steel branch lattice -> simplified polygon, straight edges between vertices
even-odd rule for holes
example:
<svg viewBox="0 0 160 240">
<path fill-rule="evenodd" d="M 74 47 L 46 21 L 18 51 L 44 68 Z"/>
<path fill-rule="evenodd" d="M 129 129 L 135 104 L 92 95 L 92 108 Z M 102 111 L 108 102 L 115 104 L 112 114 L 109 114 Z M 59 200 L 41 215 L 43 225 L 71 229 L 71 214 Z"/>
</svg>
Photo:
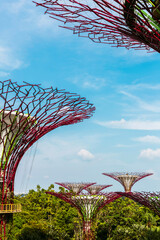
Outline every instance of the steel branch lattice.
<svg viewBox="0 0 160 240">
<path fill-rule="evenodd" d="M 52 18 L 58 20 L 63 24 L 62 27 L 72 30 L 74 34 L 78 34 L 80 36 L 89 38 L 95 42 L 102 43 L 113 44 L 113 46 L 130 48 L 139 49 L 146 49 L 151 52 L 153 48 L 156 52 L 160 52 L 160 7 L 158 7 L 153 0 L 149 1 L 141 0 L 112 0 L 114 1 L 106 0 L 92 0 L 88 1 L 80 0 L 69 0 L 65 1 L 61 0 L 42 0 L 39 2 L 33 1 L 38 6 L 44 7 L 46 11 L 45 12 Z"/>
<path fill-rule="evenodd" d="M 79 95 L 61 90 L 50 88 L 45 89 L 38 85 L 26 83 L 19 85 L 15 82 L 8 80 L 0 83 L 0 106 L 1 104 L 0 113 L 0 152 L 1 156 L 0 165 L 0 188 L 2 196 L 0 200 L 2 205 L 10 201 L 9 198 L 10 193 L 14 191 L 14 179 L 17 168 L 24 154 L 35 142 L 47 133 L 58 127 L 75 123 L 80 122 L 84 119 L 91 117 L 95 109 L 93 105 L 88 102 L 85 98 L 81 98 Z"/>
<path fill-rule="evenodd" d="M 129 193 L 121 192 L 117 192 L 117 194 L 121 194 L 119 195 L 127 197 L 147 207 L 153 211 L 158 215 L 160 216 L 160 192 L 127 192 Z"/>
<path fill-rule="evenodd" d="M 138 181 L 144 178 L 145 177 L 152 175 L 154 173 L 143 173 L 145 172 L 140 173 L 136 172 L 132 173 L 134 172 L 129 173 L 125 172 L 115 172 L 111 173 L 103 173 L 103 175 L 105 175 L 114 179 L 120 183 L 121 183 L 124 188 L 125 192 L 131 192 L 132 186 Z"/>
<path fill-rule="evenodd" d="M 96 195 L 100 193 L 102 190 L 111 186 L 113 185 L 92 185 L 90 186 L 89 186 L 85 189 L 87 190 L 89 194 L 93 195 L 96 194 Z"/>
<path fill-rule="evenodd" d="M 54 182 L 57 184 L 77 194 L 79 194 L 82 190 L 89 189 L 87 188 L 91 186 L 96 183 L 71 183 L 67 182 L 63 183 Z"/>
<path fill-rule="evenodd" d="M 94 233 L 93 233 L 92 229 L 92 225 L 94 218 L 95 218 L 98 211 L 107 204 L 115 200 L 121 196 L 116 193 L 111 192 L 109 193 L 102 193 L 101 191 L 106 188 L 110 186 L 111 185 L 93 185 L 93 182 L 89 185 L 88 183 L 83 187 L 81 191 L 73 191 L 75 185 L 77 189 L 77 183 L 72 183 L 72 191 L 68 193 L 69 192 L 58 192 L 60 193 L 54 192 L 47 192 L 45 193 L 53 195 L 63 200 L 68 203 L 72 206 L 76 208 L 80 214 L 83 224 L 83 239 L 88 240 L 95 239 Z M 64 184 L 60 184 L 60 185 L 65 187 L 66 184 L 62 183 Z M 88 191 L 88 193 L 84 193 L 84 189 Z M 68 190 L 68 185 L 67 188 Z"/>
</svg>

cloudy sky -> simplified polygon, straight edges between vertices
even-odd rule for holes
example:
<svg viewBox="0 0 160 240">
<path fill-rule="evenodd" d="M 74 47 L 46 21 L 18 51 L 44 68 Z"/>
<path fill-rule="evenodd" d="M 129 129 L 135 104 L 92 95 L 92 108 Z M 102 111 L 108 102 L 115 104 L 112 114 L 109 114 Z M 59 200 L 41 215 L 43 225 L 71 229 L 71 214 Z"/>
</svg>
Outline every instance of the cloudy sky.
<svg viewBox="0 0 160 240">
<path fill-rule="evenodd" d="M 37 7 L 29 0 L 9 0 L 0 3 L 0 20 L 1 24 L 0 31 L 0 81 L 11 79 L 19 83 L 25 82 L 42 84 L 42 87 L 52 87 L 78 93 L 85 97 L 96 106 L 96 112 L 92 118 L 81 123 L 59 128 L 43 137 L 25 156 L 22 160 L 16 175 L 16 192 L 25 192 L 39 184 L 46 189 L 51 183 L 67 181 L 93 181 L 102 184 L 113 184 L 112 190 L 122 190 L 120 184 L 113 180 L 102 175 L 101 172 L 124 171 L 130 172 L 139 171 L 154 172 L 153 176 L 147 178 L 136 184 L 133 190 L 160 190 L 160 82 L 159 73 L 160 55 L 156 53 L 148 53 L 144 50 L 139 51 L 114 48 L 109 45 L 97 44 L 86 38 L 80 38 L 67 30 L 58 27 L 59 23 L 43 14 L 44 9 Z"/>
</svg>

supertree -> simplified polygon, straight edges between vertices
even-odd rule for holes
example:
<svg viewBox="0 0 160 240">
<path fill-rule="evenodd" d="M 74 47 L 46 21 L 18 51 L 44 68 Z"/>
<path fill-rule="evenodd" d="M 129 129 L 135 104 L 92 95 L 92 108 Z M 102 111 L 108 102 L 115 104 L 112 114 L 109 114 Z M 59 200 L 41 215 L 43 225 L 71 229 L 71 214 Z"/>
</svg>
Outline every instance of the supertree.
<svg viewBox="0 0 160 240">
<path fill-rule="evenodd" d="M 56 193 L 58 192 L 47 192 L 45 193 L 53 195 L 63 200 L 71 205 L 77 209 L 81 217 L 83 226 L 83 239 L 87 240 L 91 240 L 95 239 L 94 233 L 92 227 L 92 225 L 97 214 L 100 209 L 111 202 L 115 200 L 120 196 L 116 193 L 110 192 L 111 193 L 106 193 L 100 192 L 104 189 L 111 186 L 112 185 L 93 185 L 96 183 L 87 184 L 89 183 L 83 184 L 85 183 L 56 183 L 66 188 L 67 189 L 72 190 L 70 191 Z M 84 193 L 83 189 L 84 190 L 85 190 L 89 193 Z M 76 190 L 75 192 L 73 191 Z"/>
<path fill-rule="evenodd" d="M 140 204 L 145 206 L 152 210 L 153 211 L 158 215 L 160 216 L 160 192 L 129 192 L 127 193 L 123 192 L 119 192 L 117 193 L 121 195 L 122 196 L 124 196 L 129 198 L 135 201 L 136 202 L 140 203 Z"/>
<path fill-rule="evenodd" d="M 47 133 L 61 126 L 72 124 L 82 121 L 83 119 L 90 118 L 95 109 L 93 105 L 88 102 L 85 98 L 81 98 L 79 95 L 70 93 L 63 90 L 59 90 L 51 88 L 47 88 L 45 89 L 38 85 L 26 83 L 19 85 L 18 83 L 8 80 L 0 83 L 0 127 L 0 205 L 0 218 L 1 224 L 0 235 L 0 240 L 6 239 L 6 225 L 8 216 L 21 209 L 17 206 L 13 204 L 14 181 L 17 168 L 25 152 L 39 139 Z"/>
<path fill-rule="evenodd" d="M 152 175 L 154 173 L 143 173 L 145 172 L 139 173 L 135 172 L 135 173 L 117 172 L 112 172 L 114 173 L 104 173 L 102 174 L 112 178 L 121 183 L 124 188 L 125 192 L 131 192 L 131 189 L 134 184 L 138 181 L 144 178 L 145 177 Z"/>
<path fill-rule="evenodd" d="M 34 1 L 37 6 L 41 6 L 45 8 L 45 13 L 49 14 L 51 18 L 58 20 L 63 24 L 62 27 L 72 30 L 74 34 L 78 34 L 80 36 L 87 37 L 94 41 L 94 42 L 101 43 L 113 44 L 114 46 L 138 49 L 146 49 L 149 51 L 153 51 L 152 49 L 160 53 L 160 4 L 159 0 L 112 0 L 92 0 L 88 1 L 80 0 L 69 0 L 65 1 L 61 0 L 42 0 L 39 2 Z"/>
</svg>

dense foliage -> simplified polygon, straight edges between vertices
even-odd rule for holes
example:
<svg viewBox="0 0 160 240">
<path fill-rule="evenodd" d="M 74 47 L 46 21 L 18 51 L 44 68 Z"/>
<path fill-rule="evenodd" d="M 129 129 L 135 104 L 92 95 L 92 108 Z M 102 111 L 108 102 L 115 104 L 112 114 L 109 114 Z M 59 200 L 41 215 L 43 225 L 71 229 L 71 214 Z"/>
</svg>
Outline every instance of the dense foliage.
<svg viewBox="0 0 160 240">
<path fill-rule="evenodd" d="M 8 229 L 13 231 L 8 231 L 8 240 L 76 240 L 81 240 L 81 222 L 80 217 L 76 209 L 75 209 L 63 201 L 45 193 L 47 191 L 54 191 L 54 185 L 52 185 L 46 190 L 37 186 L 37 190 L 30 190 L 28 194 L 16 197 L 16 201 L 21 203 L 24 211 L 21 213 L 14 214 L 13 219 L 13 225 L 9 224 Z M 104 207 L 98 214 L 94 224 L 94 230 L 96 234 L 96 240 L 101 240 L 160 240 L 160 218 L 148 209 L 126 198 L 119 198 L 114 202 Z M 59 191 L 64 191 L 61 187 Z"/>
</svg>

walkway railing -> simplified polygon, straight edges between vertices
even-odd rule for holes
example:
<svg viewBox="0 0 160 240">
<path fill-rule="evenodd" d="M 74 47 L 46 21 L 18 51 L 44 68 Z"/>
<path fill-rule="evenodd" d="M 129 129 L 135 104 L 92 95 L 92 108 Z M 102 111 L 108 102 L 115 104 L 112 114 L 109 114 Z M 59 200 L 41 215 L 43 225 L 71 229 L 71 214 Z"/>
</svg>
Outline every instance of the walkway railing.
<svg viewBox="0 0 160 240">
<path fill-rule="evenodd" d="M 21 204 L 1 204 L 0 207 L 0 214 L 8 213 L 12 213 L 21 212 L 22 211 L 22 207 Z"/>
</svg>

